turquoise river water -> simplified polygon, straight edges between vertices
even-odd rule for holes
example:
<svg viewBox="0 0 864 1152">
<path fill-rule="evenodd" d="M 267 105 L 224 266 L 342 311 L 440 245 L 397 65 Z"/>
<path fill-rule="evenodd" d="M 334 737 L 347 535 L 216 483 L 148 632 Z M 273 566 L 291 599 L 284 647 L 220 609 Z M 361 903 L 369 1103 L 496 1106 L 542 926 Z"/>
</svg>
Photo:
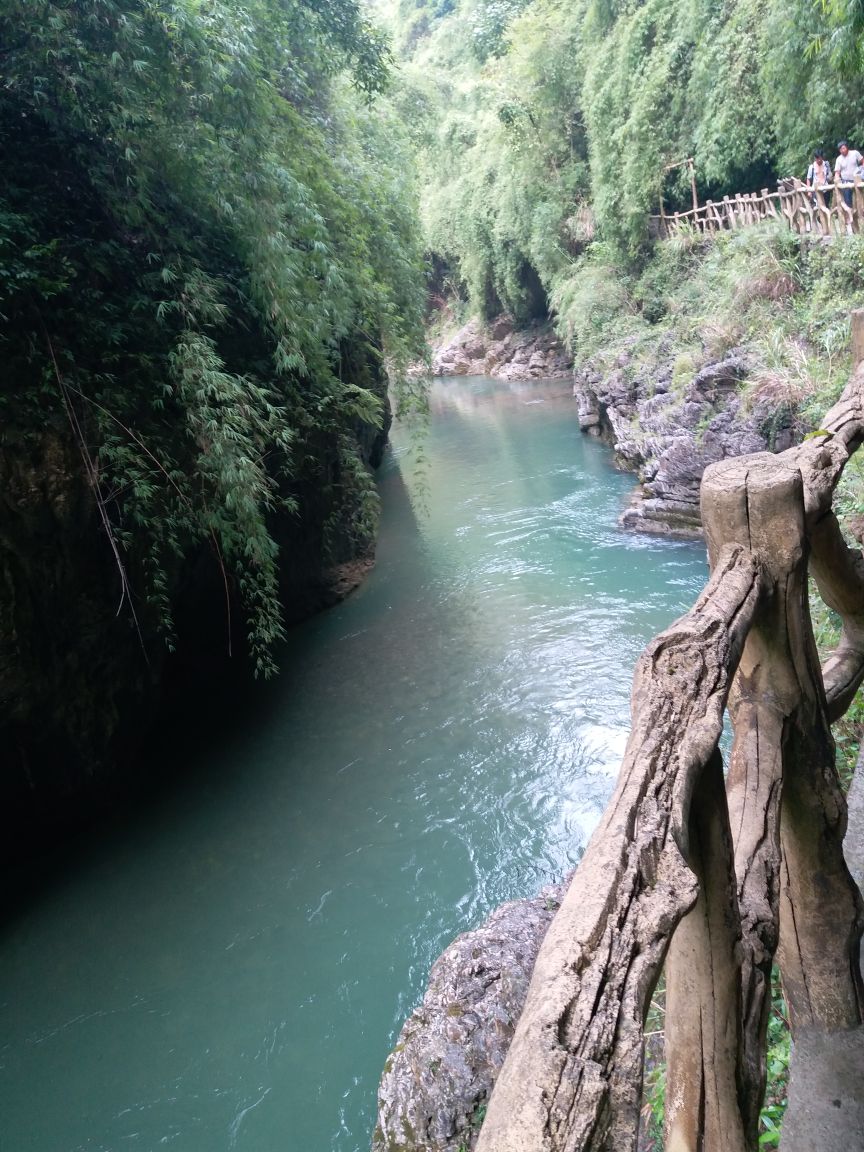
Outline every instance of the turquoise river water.
<svg viewBox="0 0 864 1152">
<path fill-rule="evenodd" d="M 377 567 L 355 596 L 293 632 L 281 676 L 248 703 L 217 704 L 175 752 L 184 774 L 140 815 L 92 840 L 4 926 L 0 940 L 0 1148 L 5 1152 L 157 1152 L 368 1152 L 379 1072 L 403 1019 L 420 999 L 430 964 L 446 944 L 504 900 L 533 892 L 577 861 L 610 793 L 626 734 L 632 665 L 644 643 L 692 603 L 706 576 L 701 546 L 626 534 L 615 523 L 633 482 L 612 469 L 608 451 L 580 434 L 567 382 L 518 384 L 459 379 L 435 382 L 425 470 L 419 480 L 399 432 L 380 476 L 383 516 Z"/>
</svg>

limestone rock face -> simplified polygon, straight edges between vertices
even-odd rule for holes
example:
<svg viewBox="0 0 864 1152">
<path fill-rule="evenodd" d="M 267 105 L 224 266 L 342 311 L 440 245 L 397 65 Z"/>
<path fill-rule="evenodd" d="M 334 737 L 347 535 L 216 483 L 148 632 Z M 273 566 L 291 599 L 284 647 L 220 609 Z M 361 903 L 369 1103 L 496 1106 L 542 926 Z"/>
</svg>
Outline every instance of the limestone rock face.
<svg viewBox="0 0 864 1152">
<path fill-rule="evenodd" d="M 475 1145 L 491 1089 L 501 1067 L 523 1006 L 537 953 L 570 878 L 561 884 L 543 889 L 536 898 L 503 904 L 478 928 L 458 937 L 433 964 L 424 1000 L 403 1026 L 394 1050 L 387 1061 L 378 1094 L 378 1120 L 372 1146 L 373 1152 L 471 1152 Z"/>
<path fill-rule="evenodd" d="M 574 395 L 578 402 L 580 425 L 585 432 L 605 438 L 613 445 L 620 465 L 636 473 L 641 483 L 630 507 L 622 514 L 622 524 L 637 530 L 695 535 L 700 531 L 699 490 L 705 467 L 724 458 L 768 450 L 779 451 L 791 446 L 796 434 L 789 411 L 766 395 L 745 408 L 738 389 L 751 370 L 746 355 L 738 349 L 682 378 L 672 362 L 654 371 L 632 367 L 625 353 L 614 370 L 603 375 L 587 366 L 575 372 Z"/>
<path fill-rule="evenodd" d="M 465 375 L 487 375 L 507 380 L 538 378 L 562 378 L 570 375 L 571 361 L 549 325 L 536 325 L 524 330 L 516 330 L 512 319 L 504 314 L 485 326 L 473 319 L 436 352 L 433 362 L 433 374 L 442 376 Z"/>
</svg>

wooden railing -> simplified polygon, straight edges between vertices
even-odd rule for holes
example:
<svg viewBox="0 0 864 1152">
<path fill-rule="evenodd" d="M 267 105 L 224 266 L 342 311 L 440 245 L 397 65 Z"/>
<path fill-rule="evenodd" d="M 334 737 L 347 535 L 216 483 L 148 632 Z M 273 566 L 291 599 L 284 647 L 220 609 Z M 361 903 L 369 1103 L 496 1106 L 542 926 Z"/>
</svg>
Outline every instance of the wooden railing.
<svg viewBox="0 0 864 1152">
<path fill-rule="evenodd" d="M 666 1148 L 696 1152 L 754 1152 L 764 1089 L 771 968 L 777 958 L 794 1032 L 803 1026 L 833 1031 L 861 1024 L 864 1001 L 859 956 L 864 904 L 842 856 L 847 807 L 836 774 L 831 723 L 844 713 L 864 675 L 864 557 L 847 546 L 831 506 L 835 486 L 848 459 L 864 440 L 864 369 L 860 365 L 818 434 L 796 449 L 726 460 L 709 467 L 702 484 L 702 512 L 711 569 L 711 580 L 691 610 L 649 644 L 636 666 L 632 697 L 632 728 L 615 791 L 541 948 L 521 1018 L 489 1103 L 477 1152 L 626 1152 L 636 1147 L 643 1070 L 644 1020 L 662 966 L 666 973 Z M 808 574 L 844 623 L 839 647 L 820 669 L 809 615 Z M 718 746 L 727 707 L 734 733 L 726 780 Z M 864 314 L 852 322 L 861 337 Z"/>
<path fill-rule="evenodd" d="M 662 236 L 673 236 L 688 228 L 705 233 L 743 228 L 766 220 L 785 221 L 791 229 L 799 233 L 812 233 L 825 236 L 864 232 L 864 183 L 857 177 L 853 183 L 827 185 L 823 188 L 809 189 L 797 179 L 780 180 L 776 193 L 764 188 L 759 193 L 739 194 L 716 202 L 709 200 L 703 205 L 685 212 L 651 216 L 651 220 Z M 846 205 L 843 191 L 848 192 L 852 204 Z"/>
</svg>

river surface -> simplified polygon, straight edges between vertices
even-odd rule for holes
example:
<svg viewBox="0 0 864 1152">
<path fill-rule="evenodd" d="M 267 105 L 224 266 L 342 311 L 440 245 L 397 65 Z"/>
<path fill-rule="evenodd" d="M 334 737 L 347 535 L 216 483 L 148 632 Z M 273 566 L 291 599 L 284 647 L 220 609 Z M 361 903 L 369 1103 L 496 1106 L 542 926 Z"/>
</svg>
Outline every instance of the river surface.
<svg viewBox="0 0 864 1152">
<path fill-rule="evenodd" d="M 293 632 L 279 680 L 259 692 L 254 703 L 223 701 L 195 719 L 174 752 L 179 780 L 137 817 L 97 836 L 4 927 L 0 943 L 0 1148 L 5 1152 L 175 1149 L 179 1152 L 368 1152 L 379 1073 L 402 1021 L 421 997 L 428 968 L 443 946 L 505 899 L 532 893 L 577 861 L 610 793 L 626 734 L 632 665 L 644 643 L 690 605 L 706 577 L 702 546 L 624 534 L 615 524 L 633 482 L 612 469 L 607 450 L 580 434 L 568 385 L 460 380 L 435 382 L 425 468 L 418 474 L 404 434 L 397 434 L 380 478 L 383 516 L 377 567 L 351 599 Z"/>
</svg>

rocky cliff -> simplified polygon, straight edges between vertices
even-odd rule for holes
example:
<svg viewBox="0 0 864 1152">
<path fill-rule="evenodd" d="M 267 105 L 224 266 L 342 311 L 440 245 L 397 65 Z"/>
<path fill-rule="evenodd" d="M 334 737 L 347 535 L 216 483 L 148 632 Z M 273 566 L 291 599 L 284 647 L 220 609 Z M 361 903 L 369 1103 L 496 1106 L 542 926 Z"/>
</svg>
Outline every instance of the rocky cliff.
<svg viewBox="0 0 864 1152">
<path fill-rule="evenodd" d="M 589 364 L 577 366 L 574 372 L 574 395 L 578 403 L 580 423 L 584 431 L 603 438 L 613 446 L 619 465 L 636 473 L 641 485 L 621 519 L 624 526 L 644 531 L 694 535 L 700 531 L 699 492 L 702 475 L 709 464 L 727 457 L 762 451 L 780 451 L 790 446 L 801 432 L 788 405 L 779 403 L 767 389 L 748 398 L 742 388 L 752 370 L 746 352 L 734 348 L 721 358 L 697 368 L 670 357 L 665 364 L 645 366 L 625 351 L 611 371 L 602 372 Z"/>
<path fill-rule="evenodd" d="M 517 331 L 512 318 L 504 315 L 485 325 L 473 319 L 436 350 L 432 365 L 433 374 L 443 376 L 466 375 L 484 375 L 510 380 L 537 378 L 561 378 L 569 376 L 572 362 L 549 324 L 537 324 Z"/>
<path fill-rule="evenodd" d="M 506 380 L 573 377 L 581 427 L 588 433 L 603 438 L 613 447 L 618 466 L 635 473 L 640 483 L 621 519 L 625 527 L 647 532 L 695 535 L 700 533 L 699 489 L 706 466 L 726 457 L 767 450 L 779 451 L 791 445 L 802 432 L 788 403 L 779 400 L 767 389 L 749 391 L 745 388 L 754 366 L 744 348 L 731 349 L 721 357 L 699 366 L 672 352 L 648 363 L 641 361 L 635 350 L 624 350 L 611 370 L 591 362 L 574 364 L 548 323 L 517 330 L 511 317 L 502 316 L 486 325 L 473 319 L 435 351 L 432 368 L 434 375 L 487 375 Z"/>
</svg>

